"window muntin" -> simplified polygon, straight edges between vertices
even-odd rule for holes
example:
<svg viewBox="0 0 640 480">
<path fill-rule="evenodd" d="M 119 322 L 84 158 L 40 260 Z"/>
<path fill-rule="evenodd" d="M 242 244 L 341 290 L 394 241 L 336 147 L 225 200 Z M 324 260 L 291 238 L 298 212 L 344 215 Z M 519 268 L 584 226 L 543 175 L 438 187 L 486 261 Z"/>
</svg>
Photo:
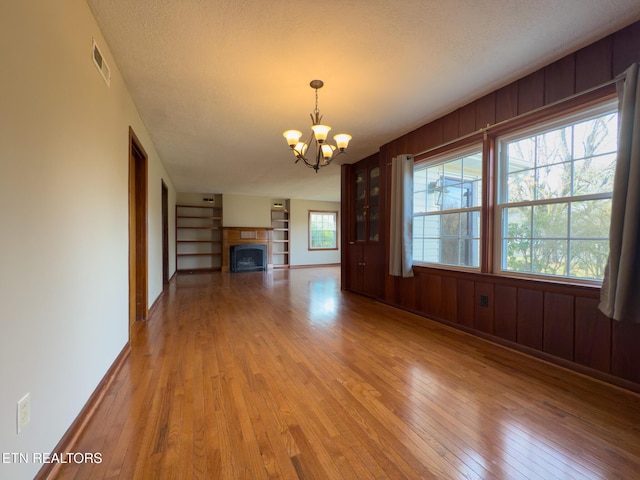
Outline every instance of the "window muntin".
<svg viewBox="0 0 640 480">
<path fill-rule="evenodd" d="M 309 250 L 318 250 L 337 249 L 337 212 L 333 211 L 309 211 Z"/>
<path fill-rule="evenodd" d="M 602 279 L 607 259 L 611 200 L 617 148 L 617 112 L 614 104 L 609 104 L 554 123 L 499 139 L 499 181 L 497 213 L 498 240 L 498 270 L 504 272 L 597 281 Z"/>
<path fill-rule="evenodd" d="M 413 263 L 437 264 L 450 266 L 480 268 L 480 211 L 482 204 L 482 153 L 480 145 L 469 149 L 452 153 L 414 165 L 413 226 Z"/>
</svg>

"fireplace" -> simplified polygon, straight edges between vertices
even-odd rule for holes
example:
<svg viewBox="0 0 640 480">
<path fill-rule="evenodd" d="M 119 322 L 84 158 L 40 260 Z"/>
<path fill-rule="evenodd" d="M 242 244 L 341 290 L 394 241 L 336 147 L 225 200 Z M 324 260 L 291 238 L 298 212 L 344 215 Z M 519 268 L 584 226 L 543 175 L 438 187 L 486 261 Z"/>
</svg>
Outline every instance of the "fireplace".
<svg viewBox="0 0 640 480">
<path fill-rule="evenodd" d="M 257 244 L 243 244 L 239 245 L 234 245 L 230 246 L 230 270 L 233 272 L 256 271 L 266 271 L 267 267 L 267 245 Z"/>
<path fill-rule="evenodd" d="M 265 257 L 262 261 L 262 266 L 257 269 L 262 270 L 267 270 L 272 268 L 271 260 L 272 252 L 272 232 L 273 228 L 269 227 L 222 227 L 222 264 L 221 269 L 223 272 L 228 271 L 239 271 L 232 268 L 231 257 L 232 248 L 237 246 L 256 247 L 262 250 L 266 247 L 266 252 Z M 260 263 L 254 259 L 254 263 Z"/>
</svg>

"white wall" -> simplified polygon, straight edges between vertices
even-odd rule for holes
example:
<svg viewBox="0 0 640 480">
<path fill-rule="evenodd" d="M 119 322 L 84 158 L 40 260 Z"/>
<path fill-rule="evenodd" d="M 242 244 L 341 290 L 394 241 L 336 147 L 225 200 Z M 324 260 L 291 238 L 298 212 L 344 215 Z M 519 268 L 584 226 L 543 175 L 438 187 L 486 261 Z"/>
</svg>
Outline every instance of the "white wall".
<svg viewBox="0 0 640 480">
<path fill-rule="evenodd" d="M 148 237 L 149 241 L 149 306 L 162 290 L 161 177 L 169 188 L 171 246 L 173 242 L 175 192 L 122 80 L 106 44 L 84 0 L 25 0 L 0 2 L 0 99 L 0 325 L 0 452 L 34 453 L 52 451 L 128 340 L 128 129 L 131 124 L 149 157 Z M 96 39 L 112 71 L 111 88 L 107 88 L 91 60 L 92 36 Z M 31 479 L 42 465 L 0 463 L 0 478 Z M 16 432 L 16 402 L 28 391 L 31 395 L 31 422 L 19 436 Z M 170 272 L 176 268 L 172 246 Z"/>
<path fill-rule="evenodd" d="M 308 222 L 309 210 L 315 210 L 334 211 L 338 212 L 338 217 L 337 221 L 338 233 L 337 243 L 340 247 L 341 232 L 340 229 L 340 202 L 329 202 L 306 200 L 292 199 L 290 202 L 290 233 L 291 237 L 290 252 L 290 265 L 295 266 L 329 264 L 335 264 L 340 263 L 340 250 L 331 250 L 309 251 Z"/>
<path fill-rule="evenodd" d="M 271 227 L 271 198 L 267 197 L 239 195 L 223 194 L 223 226 L 228 227 Z"/>
<path fill-rule="evenodd" d="M 176 192 L 176 203 L 180 205 L 200 206 L 215 207 L 220 207 L 222 204 L 222 194 L 204 193 L 182 192 Z M 213 202 L 206 202 L 203 200 L 204 198 L 213 199 Z"/>
</svg>

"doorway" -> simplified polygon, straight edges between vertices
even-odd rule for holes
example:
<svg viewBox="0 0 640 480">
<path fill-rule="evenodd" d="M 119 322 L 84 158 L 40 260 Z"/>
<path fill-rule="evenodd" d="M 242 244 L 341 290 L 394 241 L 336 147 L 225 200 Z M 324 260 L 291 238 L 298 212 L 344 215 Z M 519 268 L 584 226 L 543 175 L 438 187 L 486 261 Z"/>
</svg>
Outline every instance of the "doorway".
<svg viewBox="0 0 640 480">
<path fill-rule="evenodd" d="M 147 254 L 148 247 L 147 242 L 147 185 L 148 167 L 147 155 L 132 128 L 130 126 L 129 131 L 129 324 L 130 328 L 136 321 L 146 320 L 148 311 L 147 306 L 148 291 L 147 280 L 148 265 Z"/>
<path fill-rule="evenodd" d="M 163 291 L 169 283 L 169 227 L 168 223 L 169 219 L 169 211 L 168 188 L 163 180 L 161 180 L 162 215 L 162 261 L 163 283 Z"/>
</svg>

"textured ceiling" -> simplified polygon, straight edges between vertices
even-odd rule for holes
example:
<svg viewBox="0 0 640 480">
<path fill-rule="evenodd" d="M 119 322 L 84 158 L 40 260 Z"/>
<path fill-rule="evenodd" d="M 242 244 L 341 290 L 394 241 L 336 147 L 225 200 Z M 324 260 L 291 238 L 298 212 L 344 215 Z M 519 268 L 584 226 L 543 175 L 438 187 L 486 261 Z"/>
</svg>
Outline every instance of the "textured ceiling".
<svg viewBox="0 0 640 480">
<path fill-rule="evenodd" d="M 352 163 L 374 153 L 383 144 L 575 50 L 640 19 L 640 1 L 631 0 L 325 0 L 87 0 L 91 8 L 177 191 L 255 195 L 283 198 L 339 200 L 340 163 Z M 315 95 L 308 82 L 316 77 L 326 83 L 319 93 L 319 109 L 334 132 L 346 132 L 354 136 L 347 155 L 317 172 L 296 164 L 281 133 L 291 127 L 308 133 Z"/>
</svg>

